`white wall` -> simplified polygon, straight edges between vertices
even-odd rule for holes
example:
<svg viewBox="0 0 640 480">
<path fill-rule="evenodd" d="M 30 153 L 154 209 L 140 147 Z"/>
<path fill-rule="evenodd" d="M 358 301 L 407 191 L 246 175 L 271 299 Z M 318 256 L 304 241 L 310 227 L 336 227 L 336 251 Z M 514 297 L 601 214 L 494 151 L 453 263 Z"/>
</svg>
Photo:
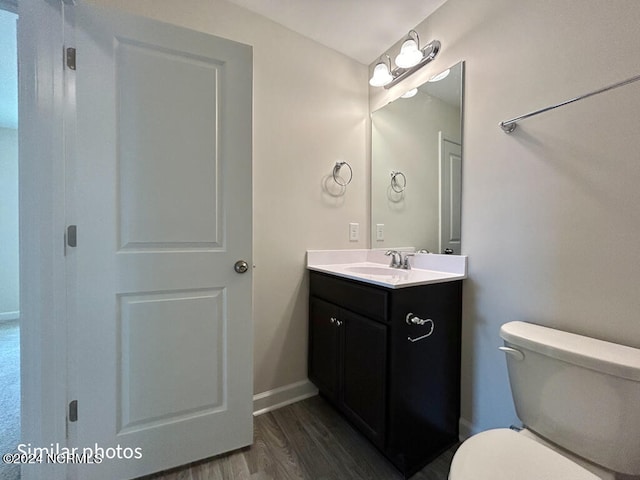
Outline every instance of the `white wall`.
<svg viewBox="0 0 640 480">
<path fill-rule="evenodd" d="M 0 321 L 19 317 L 19 290 L 18 215 L 18 130 L 0 127 Z"/>
<path fill-rule="evenodd" d="M 255 394 L 305 380 L 307 376 L 307 275 L 305 269 L 307 249 L 364 248 L 368 245 L 368 169 L 366 156 L 368 139 L 367 67 L 299 35 L 279 25 L 222 0 L 190 0 L 178 2 L 171 0 L 93 0 L 94 3 L 112 7 L 252 45 L 254 60 L 253 125 L 254 241 L 254 356 Z M 323 191 L 323 183 L 338 159 L 349 162 L 353 169 L 353 180 L 342 197 L 333 197 Z M 361 238 L 360 242 L 348 242 L 348 222 L 360 222 Z"/>
<path fill-rule="evenodd" d="M 640 256 L 637 251 L 640 234 L 640 158 L 640 82 L 522 121 L 515 133 L 506 136 L 498 127 L 498 122 L 640 74 L 640 2 L 633 0 L 450 0 L 416 28 L 422 39 L 438 38 L 443 48 L 435 61 L 402 85 L 402 91 L 460 60 L 466 60 L 466 95 L 464 119 L 462 252 L 469 255 L 469 278 L 464 285 L 462 414 L 474 431 L 516 422 L 510 395 L 504 359 L 496 348 L 501 342 L 497 334 L 501 324 L 513 320 L 526 320 L 640 348 L 639 312 Z M 402 92 L 371 88 L 372 110 Z"/>
</svg>

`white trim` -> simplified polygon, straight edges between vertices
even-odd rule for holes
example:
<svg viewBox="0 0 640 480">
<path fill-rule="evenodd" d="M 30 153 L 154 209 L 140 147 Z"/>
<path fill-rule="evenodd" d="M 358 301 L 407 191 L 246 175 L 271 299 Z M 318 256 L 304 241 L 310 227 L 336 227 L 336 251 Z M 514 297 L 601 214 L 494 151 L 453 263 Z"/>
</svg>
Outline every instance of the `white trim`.
<svg viewBox="0 0 640 480">
<path fill-rule="evenodd" d="M 474 435 L 481 431 L 475 428 L 474 428 L 472 423 L 468 420 L 461 417 L 459 421 L 459 441 L 462 442 Z"/>
<path fill-rule="evenodd" d="M 318 394 L 318 389 L 307 379 L 254 395 L 253 399 L 254 411 L 253 415 L 256 416 L 314 396 Z"/>
<path fill-rule="evenodd" d="M 20 318 L 20 311 L 13 311 L 9 312 L 4 312 L 0 313 L 0 322 L 2 321 L 15 320 Z"/>
<path fill-rule="evenodd" d="M 61 54 L 63 42 L 62 3 L 34 0 L 21 0 L 18 6 L 19 118 L 20 271 L 21 359 L 21 442 L 36 447 L 45 447 L 52 444 L 66 445 L 67 369 L 66 359 L 67 343 L 65 264 L 62 238 L 65 222 L 65 178 L 62 121 L 64 94 L 64 75 Z M 22 464 L 21 478 L 25 480 L 44 478 L 59 480 L 67 479 L 67 465 Z"/>
<path fill-rule="evenodd" d="M 20 317 L 20 312 L 19 310 L 15 312 L 6 312 L 0 313 L 0 322 L 4 321 L 5 320 L 18 320 Z"/>
</svg>

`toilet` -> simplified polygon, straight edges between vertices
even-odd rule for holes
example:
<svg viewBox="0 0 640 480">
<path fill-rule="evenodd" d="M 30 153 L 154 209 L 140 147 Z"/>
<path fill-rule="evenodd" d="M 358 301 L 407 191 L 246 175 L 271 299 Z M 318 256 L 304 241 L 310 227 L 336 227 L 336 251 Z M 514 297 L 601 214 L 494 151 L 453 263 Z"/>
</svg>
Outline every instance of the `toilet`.
<svg viewBox="0 0 640 480">
<path fill-rule="evenodd" d="M 504 344 L 510 383 L 517 414 L 525 427 L 521 432 L 506 428 L 489 430 L 470 437 L 458 448 L 451 465 L 449 480 L 608 480 L 640 478 L 640 349 L 620 345 L 528 323 L 516 321 L 504 324 L 499 332 Z"/>
</svg>

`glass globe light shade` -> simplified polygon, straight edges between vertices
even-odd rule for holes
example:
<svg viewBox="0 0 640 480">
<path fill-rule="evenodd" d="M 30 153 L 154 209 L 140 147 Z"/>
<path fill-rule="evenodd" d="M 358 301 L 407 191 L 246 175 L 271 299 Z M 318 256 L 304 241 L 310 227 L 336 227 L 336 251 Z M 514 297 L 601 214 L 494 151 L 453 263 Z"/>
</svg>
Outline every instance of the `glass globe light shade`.
<svg viewBox="0 0 640 480">
<path fill-rule="evenodd" d="M 422 60 L 423 56 L 423 52 L 419 50 L 416 41 L 412 39 L 408 39 L 402 44 L 400 52 L 395 59 L 395 64 L 399 67 L 404 68 L 408 68 L 412 67 L 416 65 Z"/>
<path fill-rule="evenodd" d="M 378 87 L 383 86 L 391 82 L 393 79 L 388 67 L 385 63 L 381 62 L 375 66 L 372 77 L 369 81 L 369 85 Z"/>
</svg>

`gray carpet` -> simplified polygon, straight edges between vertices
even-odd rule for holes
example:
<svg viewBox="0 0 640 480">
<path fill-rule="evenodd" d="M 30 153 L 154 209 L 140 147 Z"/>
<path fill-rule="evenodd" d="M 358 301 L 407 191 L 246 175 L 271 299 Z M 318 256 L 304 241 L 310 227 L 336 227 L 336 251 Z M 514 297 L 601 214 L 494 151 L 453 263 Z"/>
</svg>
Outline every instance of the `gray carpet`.
<svg viewBox="0 0 640 480">
<path fill-rule="evenodd" d="M 0 454 L 14 452 L 19 441 L 20 423 L 20 359 L 19 324 L 18 320 L 0 322 Z M 18 465 L 6 465 L 0 459 L 0 480 L 15 480 L 20 478 L 20 473 Z"/>
</svg>

